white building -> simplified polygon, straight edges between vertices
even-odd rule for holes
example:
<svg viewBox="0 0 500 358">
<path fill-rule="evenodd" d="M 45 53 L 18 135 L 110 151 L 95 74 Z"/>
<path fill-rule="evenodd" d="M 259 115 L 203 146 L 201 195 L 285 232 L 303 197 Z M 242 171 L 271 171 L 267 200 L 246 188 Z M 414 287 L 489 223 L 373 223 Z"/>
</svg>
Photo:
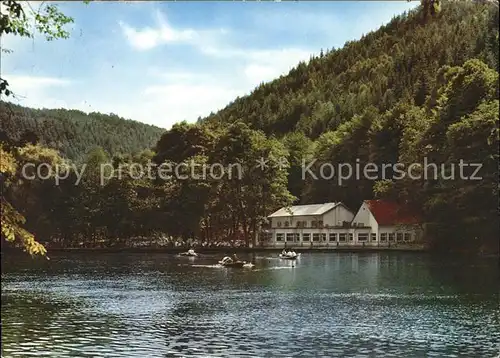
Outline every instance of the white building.
<svg viewBox="0 0 500 358">
<path fill-rule="evenodd" d="M 280 248 L 285 247 L 322 247 L 353 246 L 388 246 L 392 244 L 416 242 L 421 236 L 422 232 L 417 217 L 406 212 L 397 204 L 393 202 L 377 200 L 364 201 L 356 215 L 342 203 L 330 203 L 292 206 L 288 208 L 282 208 L 268 216 L 270 226 L 261 238 L 263 246 Z"/>
</svg>

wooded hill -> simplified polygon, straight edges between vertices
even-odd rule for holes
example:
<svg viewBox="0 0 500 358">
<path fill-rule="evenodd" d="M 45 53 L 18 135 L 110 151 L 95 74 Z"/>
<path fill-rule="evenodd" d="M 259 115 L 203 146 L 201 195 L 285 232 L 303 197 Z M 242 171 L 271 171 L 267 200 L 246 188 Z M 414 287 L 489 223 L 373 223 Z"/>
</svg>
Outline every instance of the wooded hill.
<svg viewBox="0 0 500 358">
<path fill-rule="evenodd" d="M 356 41 L 347 42 L 342 49 L 333 49 L 311 59 L 308 63 L 302 62 L 287 75 L 258 87 L 248 96 L 239 98 L 222 110 L 202 120 L 217 123 L 231 123 L 237 120 L 242 120 L 253 128 L 262 130 L 268 135 L 274 134 L 280 136 L 293 131 L 301 131 L 311 138 L 316 138 L 327 131 L 335 130 L 341 124 L 351 120 L 353 116 L 362 114 L 368 107 L 373 106 L 380 112 L 390 110 L 398 103 L 409 103 L 419 106 L 423 106 L 432 88 L 436 85 L 438 71 L 444 65 L 457 66 L 472 58 L 477 58 L 498 72 L 499 60 L 498 33 L 499 23 L 498 6 L 478 1 L 442 2 L 440 11 L 433 16 L 423 13 L 421 9 L 397 16 L 388 24 Z"/>
<path fill-rule="evenodd" d="M 116 115 L 110 115 L 93 112 L 88 114 L 77 110 L 55 109 L 33 109 L 4 102 L 0 102 L 0 130 L 4 138 L 13 141 L 30 141 L 36 136 L 39 140 L 40 144 L 60 151 L 61 155 L 71 160 L 81 162 L 89 152 L 96 147 L 101 147 L 111 156 L 119 154 L 135 154 L 147 148 L 153 147 L 165 130 L 161 128 L 135 121 L 125 119 Z"/>
</svg>

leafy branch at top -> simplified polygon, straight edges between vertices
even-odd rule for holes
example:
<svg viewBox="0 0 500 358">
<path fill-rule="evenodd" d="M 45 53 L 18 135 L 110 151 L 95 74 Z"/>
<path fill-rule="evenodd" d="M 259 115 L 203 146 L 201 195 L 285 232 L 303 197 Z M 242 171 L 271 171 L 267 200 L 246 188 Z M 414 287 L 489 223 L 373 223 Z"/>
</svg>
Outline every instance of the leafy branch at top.
<svg viewBox="0 0 500 358">
<path fill-rule="evenodd" d="M 70 17 L 61 12 L 56 5 L 42 3 L 37 10 L 33 9 L 27 1 L 24 7 L 21 2 L 12 0 L 4 0 L 1 4 L 0 27 L 0 36 L 7 35 L 11 35 L 23 37 L 34 38 L 34 34 L 37 33 L 43 34 L 48 42 L 57 39 L 66 39 L 70 36 L 70 32 L 66 28 L 67 25 L 75 21 Z M 4 78 L 0 77 L 0 95 L 4 94 L 9 97 L 12 93 L 8 88 L 9 84 Z M 2 48 L 2 53 L 8 53 L 10 50 Z"/>
<path fill-rule="evenodd" d="M 56 5 L 42 3 L 38 9 L 33 9 L 29 3 L 24 8 L 20 2 L 12 0 L 4 0 L 2 3 L 2 8 L 0 22 L 0 35 L 7 34 L 11 34 L 23 37 L 33 38 L 36 32 L 45 35 L 46 40 L 50 41 L 56 39 L 65 39 L 69 37 L 70 33 L 65 28 L 66 25 L 74 22 L 73 18 L 66 15 L 61 12 Z"/>
</svg>

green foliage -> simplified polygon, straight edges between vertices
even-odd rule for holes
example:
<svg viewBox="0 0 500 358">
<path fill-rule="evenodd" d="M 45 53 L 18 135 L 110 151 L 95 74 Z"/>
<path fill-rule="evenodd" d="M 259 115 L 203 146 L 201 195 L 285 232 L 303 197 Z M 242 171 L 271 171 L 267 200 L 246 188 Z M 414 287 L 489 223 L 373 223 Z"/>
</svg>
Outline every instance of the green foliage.
<svg viewBox="0 0 500 358">
<path fill-rule="evenodd" d="M 58 5 L 41 3 L 38 9 L 33 9 L 32 2 L 23 2 L 11 0 L 4 0 L 2 3 L 2 12 L 0 16 L 0 36 L 9 35 L 32 38 L 37 33 L 43 34 L 48 42 L 57 39 L 65 39 L 69 37 L 69 33 L 65 26 L 75 21 L 58 10 Z M 0 77 L 0 95 L 10 96 L 12 93 L 8 88 L 9 84 L 6 79 Z M 9 53 L 10 50 L 1 48 L 3 53 Z"/>
<path fill-rule="evenodd" d="M 27 133 L 31 133 L 31 141 L 36 141 L 44 146 L 59 150 L 63 156 L 76 162 L 83 162 L 88 152 L 95 147 L 100 147 L 111 156 L 122 154 L 129 154 L 134 155 L 147 148 L 153 147 L 165 130 L 154 126 L 131 120 L 127 120 L 112 114 L 108 115 L 94 112 L 87 114 L 77 110 L 53 109 L 31 109 L 7 103 L 0 102 L 0 129 L 5 137 L 12 143 L 17 142 Z"/>
<path fill-rule="evenodd" d="M 439 0 L 421 0 L 422 12 L 424 20 L 427 20 L 429 16 L 430 17 L 435 16 L 440 12 L 441 8 L 441 1 Z"/>
<path fill-rule="evenodd" d="M 208 150 L 210 150 L 214 140 L 213 135 L 208 129 L 207 127 L 189 124 L 186 122 L 183 122 L 176 124 L 160 138 L 156 146 L 156 152 L 155 161 L 159 163 L 163 162 L 166 160 L 172 161 L 178 163 L 193 156 L 206 154 Z"/>
<path fill-rule="evenodd" d="M 289 163 L 290 167 L 288 171 L 288 190 L 295 197 L 300 198 L 303 196 L 305 188 L 305 182 L 302 178 L 302 171 L 303 161 L 308 161 L 312 159 L 313 152 L 312 148 L 313 142 L 302 132 L 291 132 L 283 137 L 282 142 L 289 154 Z"/>
<path fill-rule="evenodd" d="M 271 208 L 282 205 L 288 205 L 293 199 L 287 189 L 287 167 L 280 170 L 270 165 L 265 171 L 256 168 L 257 161 L 261 158 L 287 158 L 288 154 L 285 148 L 278 140 L 266 137 L 262 132 L 253 130 L 239 120 L 226 128 L 214 130 L 210 127 L 202 124 L 190 125 L 183 123 L 175 126 L 163 135 L 156 148 L 158 154 L 154 157 L 155 163 L 187 164 L 193 161 L 198 165 L 207 165 L 208 170 L 212 166 L 223 165 L 224 175 L 218 179 L 209 174 L 200 180 L 195 178 L 183 179 L 174 178 L 169 182 L 173 190 L 170 197 L 163 200 L 162 207 L 168 214 L 170 220 L 176 224 L 168 232 L 185 237 L 196 236 L 208 241 L 224 238 L 229 240 L 242 239 L 248 244 L 255 240 L 258 229 Z"/>
<path fill-rule="evenodd" d="M 65 39 L 69 37 L 69 32 L 64 28 L 66 25 L 75 22 L 72 18 L 65 15 L 58 10 L 57 6 L 49 4 L 42 9 L 38 11 L 35 15 L 35 27 L 38 32 L 45 35 L 47 41 L 51 41 L 55 39 Z"/>
<path fill-rule="evenodd" d="M 308 63 L 301 63 L 288 74 L 256 88 L 250 95 L 239 98 L 222 110 L 200 121 L 225 124 L 242 119 L 252 128 L 262 130 L 268 135 L 281 136 L 298 129 L 314 140 L 327 131 L 334 130 L 341 124 L 350 120 L 355 115 L 361 115 L 367 107 L 373 106 L 382 112 L 392 108 L 398 102 L 413 103 L 419 106 L 424 103 L 435 83 L 439 69 L 444 66 L 462 66 L 468 59 L 477 58 L 491 68 L 498 70 L 498 37 L 498 7 L 488 3 L 474 2 L 441 2 L 439 12 L 433 12 L 439 1 L 424 1 L 424 5 L 416 10 L 396 17 L 386 25 L 356 41 L 349 42 L 341 49 L 327 51 L 323 57 L 312 57 Z M 422 18 L 425 11 L 434 14 L 423 23 Z"/>
<path fill-rule="evenodd" d="M 438 80 L 426 109 L 419 111 L 413 110 L 412 120 L 404 130 L 400 154 L 401 160 L 407 162 L 422 162 L 425 157 L 430 162 L 444 164 L 444 170 L 440 168 L 438 177 L 423 181 L 404 181 L 396 183 L 397 192 L 402 199 L 421 209 L 430 229 L 430 234 L 434 236 L 436 246 L 446 249 L 453 246 L 468 249 L 477 249 L 481 247 L 493 247 L 499 235 L 496 223 L 498 212 L 498 136 L 499 110 L 498 73 L 474 58 L 458 67 L 443 67 L 438 74 Z M 480 165 L 480 171 L 475 174 L 475 168 L 467 167 L 461 175 L 458 167 L 459 161 Z M 454 174 L 454 180 L 442 178 Z M 472 174 L 480 180 L 469 180 Z"/>
<path fill-rule="evenodd" d="M 241 228 L 243 239 L 249 244 L 251 240 L 255 240 L 258 228 L 271 209 L 291 204 L 295 198 L 287 190 L 289 160 L 288 153 L 285 147 L 277 140 L 273 138 L 266 138 L 263 132 L 253 130 L 241 121 L 237 121 L 232 125 L 219 137 L 212 156 L 212 163 L 222 163 L 228 166 L 236 163 L 241 165 L 241 178 L 234 177 L 216 184 L 218 195 L 212 199 L 219 203 L 211 204 L 222 209 L 222 213 L 215 213 L 222 216 L 231 215 L 231 221 L 232 235 L 237 235 Z M 261 168 L 258 164 L 261 159 L 268 160 L 265 166 Z M 280 160 L 284 165 L 280 169 L 276 164 Z"/>
<path fill-rule="evenodd" d="M 44 255 L 46 251 L 45 247 L 36 240 L 32 233 L 26 230 L 24 226 L 26 222 L 25 218 L 11 203 L 6 193 L 11 186 L 18 182 L 18 176 L 15 172 L 21 167 L 13 154 L 7 151 L 0 145 L 0 156 L 1 204 L 1 236 L 5 241 L 13 243 L 20 247 L 31 255 Z M 20 156 L 27 155 L 34 159 L 38 157 L 32 147 L 28 148 L 20 148 Z M 44 150 L 43 156 L 48 153 Z"/>
</svg>

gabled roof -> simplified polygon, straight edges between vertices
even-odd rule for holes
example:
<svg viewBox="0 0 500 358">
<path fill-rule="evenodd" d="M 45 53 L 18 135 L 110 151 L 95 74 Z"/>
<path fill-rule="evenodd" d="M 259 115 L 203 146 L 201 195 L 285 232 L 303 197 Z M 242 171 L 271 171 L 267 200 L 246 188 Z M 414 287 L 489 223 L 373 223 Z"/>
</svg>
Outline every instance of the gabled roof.
<svg viewBox="0 0 500 358">
<path fill-rule="evenodd" d="M 397 203 L 392 201 L 380 200 L 367 200 L 363 202 L 368 205 L 367 206 L 379 225 L 384 226 L 411 224 L 416 224 L 422 221 L 420 219 L 416 214 L 412 212 L 407 208 Z"/>
<path fill-rule="evenodd" d="M 319 204 L 303 205 L 299 205 L 288 207 L 282 208 L 267 217 L 279 217 L 300 216 L 315 216 L 322 215 L 337 206 L 343 203 L 337 203 L 331 202 L 329 203 Z"/>
</svg>

